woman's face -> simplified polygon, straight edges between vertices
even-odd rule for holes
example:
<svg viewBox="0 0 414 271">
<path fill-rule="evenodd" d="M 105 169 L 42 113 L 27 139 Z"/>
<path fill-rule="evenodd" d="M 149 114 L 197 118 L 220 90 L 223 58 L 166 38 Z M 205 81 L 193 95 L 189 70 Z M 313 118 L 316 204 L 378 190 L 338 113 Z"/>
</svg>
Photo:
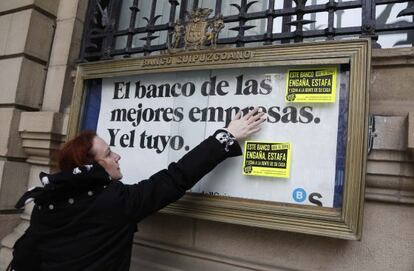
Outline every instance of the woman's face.
<svg viewBox="0 0 414 271">
<path fill-rule="evenodd" d="M 112 178 L 112 180 L 120 180 L 123 176 L 121 172 L 119 163 L 117 162 L 122 158 L 116 152 L 112 152 L 108 144 L 100 137 L 96 136 L 92 142 L 92 147 L 91 151 L 94 156 L 94 160 L 100 164 Z"/>
</svg>

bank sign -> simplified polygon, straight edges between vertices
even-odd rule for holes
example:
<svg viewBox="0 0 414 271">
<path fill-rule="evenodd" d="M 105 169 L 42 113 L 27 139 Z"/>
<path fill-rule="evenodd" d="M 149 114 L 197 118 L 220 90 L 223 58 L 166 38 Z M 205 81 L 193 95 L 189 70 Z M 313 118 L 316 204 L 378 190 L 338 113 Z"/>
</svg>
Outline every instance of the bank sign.
<svg viewBox="0 0 414 271">
<path fill-rule="evenodd" d="M 89 89 L 86 107 L 96 108 L 96 117 L 87 121 L 84 128 L 96 127 L 97 133 L 107 141 L 113 150 L 121 155 L 120 165 L 124 175 L 123 182 L 129 184 L 145 179 L 178 159 L 217 129 L 225 127 L 239 110 L 245 115 L 253 106 L 259 106 L 261 111 L 266 112 L 266 120 L 260 132 L 246 142 L 240 142 L 244 152 L 243 156 L 227 160 L 192 188 L 190 192 L 228 197 L 330 207 L 340 207 L 341 201 L 345 155 L 346 117 L 339 112 L 346 107 L 348 78 L 340 72 L 339 65 L 310 67 L 280 66 L 253 68 L 239 68 L 195 71 L 165 72 L 122 77 L 103 78 L 100 86 Z"/>
</svg>

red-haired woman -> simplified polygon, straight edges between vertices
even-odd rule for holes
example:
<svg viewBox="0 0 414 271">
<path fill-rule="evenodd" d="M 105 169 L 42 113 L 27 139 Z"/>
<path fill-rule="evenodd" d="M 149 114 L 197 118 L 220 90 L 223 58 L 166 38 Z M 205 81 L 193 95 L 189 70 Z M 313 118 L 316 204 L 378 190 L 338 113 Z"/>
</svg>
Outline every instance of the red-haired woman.
<svg viewBox="0 0 414 271">
<path fill-rule="evenodd" d="M 35 204 L 32 214 L 30 226 L 22 237 L 15 243 L 11 270 L 19 271 L 75 271 L 79 270 L 88 271 L 129 270 L 133 237 L 137 222 L 178 199 L 200 179 L 226 158 L 241 155 L 241 149 L 236 140 L 244 138 L 258 131 L 264 119 L 262 114 L 256 109 L 242 117 L 238 113 L 226 130 L 219 130 L 181 158 L 178 162 L 170 164 L 168 168 L 153 175 L 148 179 L 133 185 L 126 185 L 118 181 L 122 178 L 119 162 L 121 157 L 110 149 L 107 143 L 93 132 L 83 133 L 65 144 L 60 153 L 59 160 L 60 173 L 52 174 L 41 173 L 40 177 L 44 187 L 39 187 L 26 192 L 15 207 L 21 208 L 27 203 L 34 200 Z"/>
</svg>

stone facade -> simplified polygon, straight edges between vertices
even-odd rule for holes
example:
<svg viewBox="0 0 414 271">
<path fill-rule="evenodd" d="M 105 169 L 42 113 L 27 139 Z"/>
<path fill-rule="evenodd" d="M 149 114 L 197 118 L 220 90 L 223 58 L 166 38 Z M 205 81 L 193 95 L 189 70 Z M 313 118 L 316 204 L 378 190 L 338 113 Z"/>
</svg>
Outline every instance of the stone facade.
<svg viewBox="0 0 414 271">
<path fill-rule="evenodd" d="M 362 241 L 349 241 L 200 220 L 161 214 L 154 215 L 141 223 L 135 239 L 131 270 L 334 270 L 349 271 L 394 270 L 409 271 L 414 269 L 414 230 L 414 91 L 414 48 L 401 48 L 397 49 L 374 49 L 372 55 L 370 111 L 375 120 L 374 143 L 368 158 L 366 182 L 366 197 Z M 87 0 L 1 0 L 0 7 L 0 78 L 2 84 L 0 91 L 0 184 L 0 235 L 2 247 L 0 251 L 0 270 L 4 270 L 11 258 L 12 246 L 28 226 L 31 206 L 27 207 L 23 213 L 13 212 L 13 205 L 19 196 L 29 187 L 38 185 L 37 175 L 41 171 L 49 171 L 53 164 L 53 154 L 66 137 L 67 115 L 73 90 L 72 72 L 80 46 L 83 23 L 87 4 Z"/>
<path fill-rule="evenodd" d="M 0 134 L 0 224 L 1 231 L 0 270 L 4 270 L 10 261 L 13 244 L 22 235 L 29 224 L 30 214 L 32 206 L 27 206 L 23 213 L 16 213 L 13 207 L 16 201 L 28 187 L 39 185 L 38 174 L 42 171 L 49 172 L 53 164 L 53 155 L 65 138 L 67 123 L 67 113 L 73 89 L 73 79 L 71 75 L 73 64 L 78 54 L 87 1 L 77 0 L 5 0 L 0 2 L 0 79 L 2 83 L 0 90 L 0 120 L 2 127 Z"/>
</svg>

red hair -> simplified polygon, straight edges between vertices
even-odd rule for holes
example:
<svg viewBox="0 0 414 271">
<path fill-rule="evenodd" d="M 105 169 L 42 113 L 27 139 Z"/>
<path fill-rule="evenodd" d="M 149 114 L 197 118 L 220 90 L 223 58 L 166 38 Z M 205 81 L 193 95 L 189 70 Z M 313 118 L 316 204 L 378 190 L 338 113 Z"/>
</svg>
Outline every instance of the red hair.
<svg viewBox="0 0 414 271">
<path fill-rule="evenodd" d="M 58 154 L 58 166 L 61 171 L 65 170 L 69 170 L 76 167 L 83 165 L 92 163 L 94 160 L 94 156 L 91 152 L 92 145 L 93 139 L 98 135 L 92 131 L 84 131 L 74 138 L 66 142 Z"/>
</svg>

